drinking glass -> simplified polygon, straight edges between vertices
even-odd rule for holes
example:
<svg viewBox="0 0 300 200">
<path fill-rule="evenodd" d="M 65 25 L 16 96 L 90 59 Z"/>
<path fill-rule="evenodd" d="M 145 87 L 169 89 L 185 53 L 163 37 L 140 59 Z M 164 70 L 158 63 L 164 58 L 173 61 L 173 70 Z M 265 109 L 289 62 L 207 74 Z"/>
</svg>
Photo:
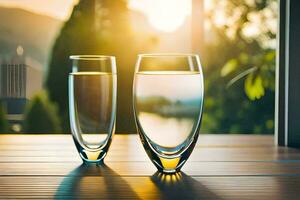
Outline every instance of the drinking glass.
<svg viewBox="0 0 300 200">
<path fill-rule="evenodd" d="M 145 150 L 151 160 L 158 170 L 167 173 L 174 173 L 179 171 L 190 155 L 196 143 L 198 137 L 201 120 L 204 90 L 203 75 L 198 55 L 192 54 L 140 54 L 136 64 L 133 89 L 133 103 L 135 119 L 139 135 Z"/>
<path fill-rule="evenodd" d="M 69 75 L 69 106 L 70 124 L 74 142 L 81 158 L 84 162 L 91 163 L 98 163 L 102 162 L 108 151 L 115 130 L 116 112 L 116 103 L 117 83 L 116 66 L 115 57 L 111 56 L 89 55 L 78 55 L 74 56 L 70 56 L 72 63 L 72 71 Z"/>
</svg>

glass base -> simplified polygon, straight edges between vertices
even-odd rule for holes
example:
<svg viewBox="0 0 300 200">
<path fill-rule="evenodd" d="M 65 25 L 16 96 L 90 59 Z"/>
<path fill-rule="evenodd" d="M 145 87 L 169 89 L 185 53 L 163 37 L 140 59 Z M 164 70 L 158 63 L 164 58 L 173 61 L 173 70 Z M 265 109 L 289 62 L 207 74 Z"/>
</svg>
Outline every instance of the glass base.
<svg viewBox="0 0 300 200">
<path fill-rule="evenodd" d="M 85 148 L 82 146 L 81 145 L 73 135 L 73 139 L 78 152 L 80 156 L 84 163 L 91 163 L 102 164 L 104 159 L 107 154 L 109 147 L 111 143 L 112 137 L 109 138 L 105 145 L 98 149 L 91 149 Z"/>
<path fill-rule="evenodd" d="M 79 152 L 80 157 L 82 158 L 83 162 L 88 163 L 94 163 L 99 164 L 103 163 L 104 157 L 106 156 L 106 152 L 102 151 L 103 150 L 95 151 L 88 151 L 83 149 L 81 152 Z"/>
<path fill-rule="evenodd" d="M 152 145 L 151 141 L 148 140 L 148 139 L 142 131 L 142 129 L 138 129 L 138 132 L 144 148 L 148 156 L 151 160 L 154 165 L 155 165 L 159 172 L 170 174 L 174 174 L 175 173 L 180 172 L 180 170 L 187 160 L 192 152 L 196 144 L 199 134 L 199 130 L 200 126 L 199 125 L 193 136 L 190 140 L 191 142 L 187 144 L 183 150 L 179 152 L 173 153 L 173 155 L 172 156 L 164 155 L 160 153 L 159 152 L 159 147 Z"/>
<path fill-rule="evenodd" d="M 180 171 L 181 167 L 182 167 L 186 160 L 182 159 L 180 158 L 182 157 L 173 158 L 169 158 L 171 159 L 160 157 L 158 155 L 159 160 L 155 160 L 153 159 L 152 161 L 157 168 L 159 172 L 170 174 L 176 173 Z"/>
<path fill-rule="evenodd" d="M 158 169 L 159 172 L 166 174 L 174 174 L 180 172 L 180 169 L 176 170 L 177 169 L 169 169 L 171 170 L 165 169 L 161 169 L 163 170 Z"/>
</svg>

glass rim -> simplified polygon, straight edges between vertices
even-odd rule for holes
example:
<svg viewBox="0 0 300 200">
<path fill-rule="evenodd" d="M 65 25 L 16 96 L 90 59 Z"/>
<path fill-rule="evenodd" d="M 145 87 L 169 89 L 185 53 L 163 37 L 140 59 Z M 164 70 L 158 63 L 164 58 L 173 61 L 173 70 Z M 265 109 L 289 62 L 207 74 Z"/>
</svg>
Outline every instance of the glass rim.
<svg viewBox="0 0 300 200">
<path fill-rule="evenodd" d="M 138 57 L 151 57 L 149 58 L 154 57 L 199 57 L 199 55 L 195 53 L 146 53 L 144 54 L 138 54 Z"/>
<path fill-rule="evenodd" d="M 115 56 L 107 55 L 73 55 L 69 56 L 69 59 L 74 60 L 102 60 L 115 59 Z"/>
</svg>

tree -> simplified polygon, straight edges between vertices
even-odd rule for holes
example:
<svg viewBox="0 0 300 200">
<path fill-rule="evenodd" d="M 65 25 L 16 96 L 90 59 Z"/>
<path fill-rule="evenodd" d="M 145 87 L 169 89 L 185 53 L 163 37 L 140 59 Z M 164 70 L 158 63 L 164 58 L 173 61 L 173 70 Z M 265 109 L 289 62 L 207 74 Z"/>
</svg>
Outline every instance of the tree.
<svg viewBox="0 0 300 200">
<path fill-rule="evenodd" d="M 213 133 L 273 133 L 274 127 L 274 103 L 275 51 L 274 42 L 276 45 L 277 3 L 275 0 L 253 0 L 249 1 L 237 0 L 222 1 L 216 0 L 209 2 L 213 5 L 207 13 L 207 22 L 210 26 L 210 33 L 205 46 L 205 53 L 203 57 L 203 66 L 207 66 L 204 70 L 206 79 L 205 101 L 202 131 Z"/>
<path fill-rule="evenodd" d="M 27 133 L 57 133 L 61 132 L 60 122 L 59 119 L 56 105 L 49 101 L 48 94 L 44 91 L 33 97 L 33 98 L 27 106 L 25 112 L 25 117 L 23 131 Z"/>
<path fill-rule="evenodd" d="M 146 49 L 150 39 L 145 38 L 146 43 L 138 43 L 135 36 L 132 32 L 130 27 L 129 12 L 127 5 L 127 1 L 123 0 L 114 1 L 108 0 L 81 0 L 74 8 L 70 18 L 64 25 L 54 45 L 52 52 L 52 57 L 50 62 L 46 85 L 52 100 L 58 104 L 59 108 L 60 116 L 62 116 L 63 126 L 64 131 L 69 131 L 68 104 L 68 75 L 71 71 L 71 63 L 69 60 L 69 55 L 80 54 L 100 54 L 115 55 L 117 58 L 118 83 L 117 108 L 117 131 L 122 132 L 135 132 L 135 127 L 133 118 L 131 97 L 132 93 L 131 86 L 133 78 L 134 66 L 138 49 Z"/>
<path fill-rule="evenodd" d="M 7 133 L 9 130 L 9 124 L 6 118 L 6 112 L 4 106 L 3 107 L 0 103 L 0 133 Z"/>
</svg>

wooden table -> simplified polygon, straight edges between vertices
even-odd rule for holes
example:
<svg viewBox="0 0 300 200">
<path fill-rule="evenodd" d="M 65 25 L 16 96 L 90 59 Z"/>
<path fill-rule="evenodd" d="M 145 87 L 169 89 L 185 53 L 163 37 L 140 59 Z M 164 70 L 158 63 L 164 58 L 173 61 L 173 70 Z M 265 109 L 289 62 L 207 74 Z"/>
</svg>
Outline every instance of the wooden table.
<svg viewBox="0 0 300 200">
<path fill-rule="evenodd" d="M 167 175 L 159 174 L 146 155 L 137 135 L 115 135 L 111 148 L 105 160 L 106 166 L 83 166 L 70 135 L 56 135 L 0 135 L 0 199 L 21 198 L 38 199 L 47 198 L 64 199 L 75 198 L 124 199 L 213 199 L 300 199 L 300 150 L 273 146 L 273 136 L 223 135 L 201 135 L 198 143 L 190 158 L 183 168 L 182 173 L 175 175 Z"/>
</svg>

